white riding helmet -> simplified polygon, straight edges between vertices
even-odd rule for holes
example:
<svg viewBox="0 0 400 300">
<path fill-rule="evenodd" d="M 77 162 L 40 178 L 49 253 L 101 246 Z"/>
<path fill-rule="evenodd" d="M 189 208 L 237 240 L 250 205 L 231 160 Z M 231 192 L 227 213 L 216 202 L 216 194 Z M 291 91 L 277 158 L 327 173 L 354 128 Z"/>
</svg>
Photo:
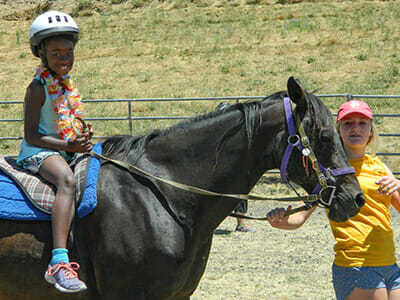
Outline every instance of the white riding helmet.
<svg viewBox="0 0 400 300">
<path fill-rule="evenodd" d="M 39 57 L 39 52 L 38 52 L 40 44 L 43 40 L 49 37 L 59 35 L 70 35 L 73 39 L 74 44 L 78 41 L 79 30 L 77 25 L 71 16 L 65 13 L 57 11 L 47 11 L 36 18 L 33 22 L 30 28 L 29 36 L 32 53 L 37 57 Z"/>
</svg>

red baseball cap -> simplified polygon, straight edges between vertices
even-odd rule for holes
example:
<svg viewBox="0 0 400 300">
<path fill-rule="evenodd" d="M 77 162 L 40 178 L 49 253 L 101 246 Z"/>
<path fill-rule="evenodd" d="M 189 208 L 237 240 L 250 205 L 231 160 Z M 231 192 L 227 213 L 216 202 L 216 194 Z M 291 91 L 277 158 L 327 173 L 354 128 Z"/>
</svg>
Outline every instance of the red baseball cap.
<svg viewBox="0 0 400 300">
<path fill-rule="evenodd" d="M 356 114 L 361 115 L 367 118 L 372 120 L 373 119 L 373 115 L 371 110 L 367 103 L 363 101 L 355 100 L 351 100 L 342 104 L 339 108 L 337 116 L 337 120 L 339 121 L 351 115 Z"/>
</svg>

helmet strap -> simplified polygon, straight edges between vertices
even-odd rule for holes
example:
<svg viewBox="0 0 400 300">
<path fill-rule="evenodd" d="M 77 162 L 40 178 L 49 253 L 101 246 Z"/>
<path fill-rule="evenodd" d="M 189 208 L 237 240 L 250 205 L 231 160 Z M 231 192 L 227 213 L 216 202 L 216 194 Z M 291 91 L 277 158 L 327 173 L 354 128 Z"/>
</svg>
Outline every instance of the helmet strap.
<svg viewBox="0 0 400 300">
<path fill-rule="evenodd" d="M 52 75 L 52 76 L 57 77 L 57 74 L 52 70 L 48 64 L 48 62 L 46 52 L 46 48 L 43 40 L 39 45 L 39 55 L 43 65 L 49 70 Z"/>
<path fill-rule="evenodd" d="M 38 51 L 40 58 L 41 59 L 43 64 L 48 68 L 48 64 L 46 52 L 45 46 L 43 40 L 39 45 L 38 47 Z"/>
</svg>

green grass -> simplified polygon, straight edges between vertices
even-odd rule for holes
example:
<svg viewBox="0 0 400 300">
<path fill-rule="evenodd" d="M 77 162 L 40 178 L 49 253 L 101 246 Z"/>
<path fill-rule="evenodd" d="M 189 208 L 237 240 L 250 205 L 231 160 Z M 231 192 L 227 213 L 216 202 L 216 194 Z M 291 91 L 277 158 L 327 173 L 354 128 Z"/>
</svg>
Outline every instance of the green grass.
<svg viewBox="0 0 400 300">
<path fill-rule="evenodd" d="M 100 1 L 81 0 L 68 2 L 56 0 L 50 2 L 54 9 L 63 10 L 73 14 L 81 30 L 81 39 L 76 48 L 76 62 L 72 73 L 83 97 L 89 99 L 200 97 L 255 95 L 267 95 L 286 88 L 287 77 L 292 76 L 299 77 L 308 90 L 319 89 L 317 93 L 384 94 L 398 94 L 400 55 L 399 49 L 400 29 L 398 22 L 400 15 L 396 1 L 282 1 L 266 0 L 230 1 L 226 0 L 214 1 L 197 0 L 193 1 L 108 0 Z M 3 3 L 0 18 L 0 99 L 23 99 L 25 88 L 29 83 L 38 60 L 32 57 L 27 39 L 27 33 L 32 20 L 32 4 L 8 6 Z M 133 112 L 135 116 L 150 115 L 192 115 L 207 112 L 215 107 L 215 103 L 207 102 L 185 103 L 138 103 L 134 105 Z M 87 117 L 126 117 L 126 103 L 87 105 Z M 126 132 L 127 122 L 95 122 L 96 135 L 107 135 Z M 399 100 L 368 100 L 376 113 L 400 111 Z M 177 121 L 135 121 L 135 133 L 143 133 L 157 127 L 163 128 Z M 396 132 L 400 125 L 395 117 L 379 121 L 378 127 L 381 132 Z M 0 136 L 11 134 L 22 136 L 22 127 L 14 123 L 0 128 Z M 8 116 L 21 116 L 21 105 L 0 108 Z M 385 138 L 379 150 L 396 149 L 397 138 Z M 334 113 L 343 98 L 323 100 Z M 4 154 L 15 153 L 16 147 L 0 143 L 0 149 Z M 390 159 L 389 166 L 400 169 L 397 161 Z"/>
</svg>

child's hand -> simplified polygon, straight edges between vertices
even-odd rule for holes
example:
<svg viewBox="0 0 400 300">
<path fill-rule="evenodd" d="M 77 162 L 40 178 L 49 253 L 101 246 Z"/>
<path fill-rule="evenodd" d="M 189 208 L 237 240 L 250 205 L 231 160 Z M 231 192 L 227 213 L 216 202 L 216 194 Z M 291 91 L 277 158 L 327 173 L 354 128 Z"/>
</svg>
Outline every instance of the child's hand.
<svg viewBox="0 0 400 300">
<path fill-rule="evenodd" d="M 92 125 L 91 123 L 87 123 L 87 127 L 88 131 L 89 141 L 92 137 L 94 132 L 93 131 Z"/>
<path fill-rule="evenodd" d="M 80 136 L 75 139 L 76 143 L 77 142 L 79 150 L 75 152 L 82 153 L 89 152 L 92 150 L 93 146 L 93 145 L 90 141 L 93 135 L 93 131 L 92 124 L 88 123 L 87 126 L 87 130 Z"/>
<path fill-rule="evenodd" d="M 68 147 L 67 151 L 72 152 L 83 153 L 92 151 L 93 145 L 90 141 L 90 137 L 91 137 L 89 132 L 87 132 L 80 136 L 75 139 L 74 141 L 68 142 Z"/>
</svg>

